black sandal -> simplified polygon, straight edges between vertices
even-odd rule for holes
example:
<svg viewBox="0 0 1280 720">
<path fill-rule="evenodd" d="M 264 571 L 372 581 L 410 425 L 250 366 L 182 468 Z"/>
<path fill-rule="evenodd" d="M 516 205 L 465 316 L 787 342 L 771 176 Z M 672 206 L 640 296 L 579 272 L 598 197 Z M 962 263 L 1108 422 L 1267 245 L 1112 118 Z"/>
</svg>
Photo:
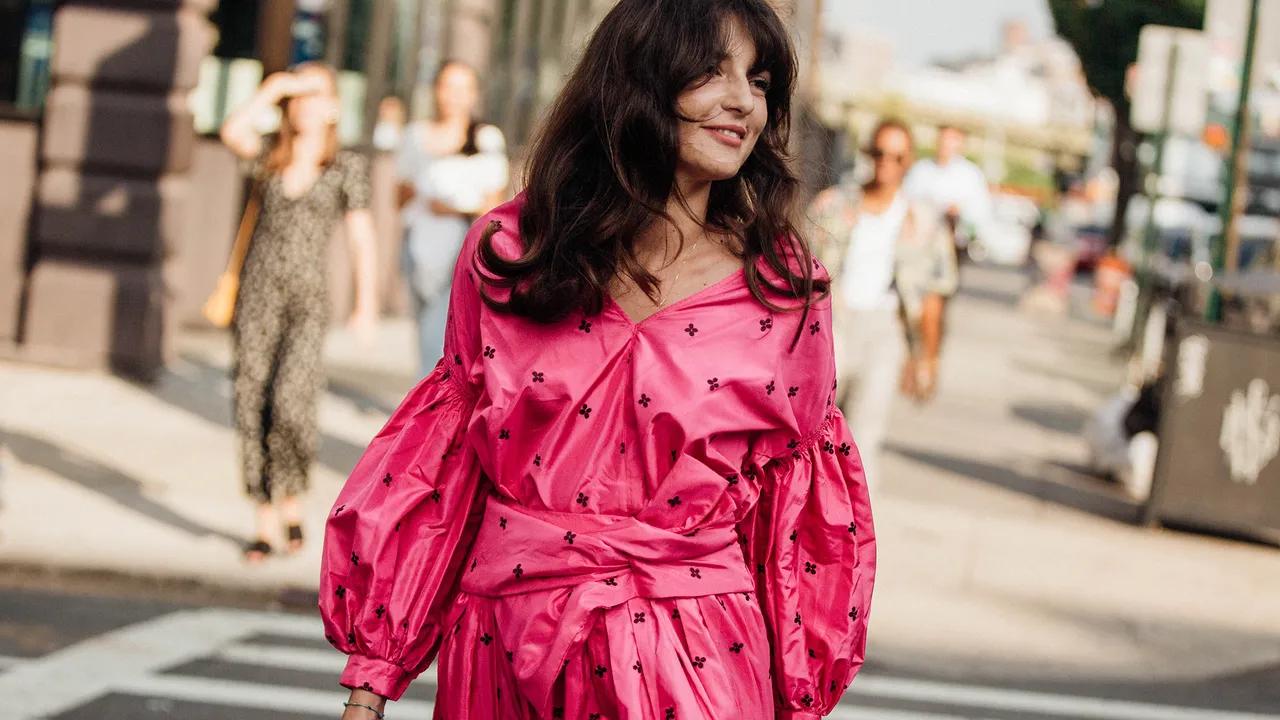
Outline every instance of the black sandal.
<svg viewBox="0 0 1280 720">
<path fill-rule="evenodd" d="M 301 524 L 293 523 L 286 526 L 287 538 L 291 553 L 301 549 L 303 541 L 303 532 Z"/>
<path fill-rule="evenodd" d="M 245 545 L 243 551 L 245 559 L 251 562 L 255 562 L 263 560 L 273 553 L 273 548 L 268 542 L 262 539 L 258 539 Z M 255 555 L 260 556 L 255 559 Z"/>
</svg>

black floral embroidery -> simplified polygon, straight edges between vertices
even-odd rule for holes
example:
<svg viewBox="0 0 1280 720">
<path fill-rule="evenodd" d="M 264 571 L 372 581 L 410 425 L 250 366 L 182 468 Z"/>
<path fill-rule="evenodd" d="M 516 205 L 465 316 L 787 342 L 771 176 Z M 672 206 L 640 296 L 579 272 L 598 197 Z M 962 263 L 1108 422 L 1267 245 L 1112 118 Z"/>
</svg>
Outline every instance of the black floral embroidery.
<svg viewBox="0 0 1280 720">
<path fill-rule="evenodd" d="M 697 579 L 701 579 L 701 573 L 699 568 L 690 568 L 689 570 L 690 576 Z"/>
<path fill-rule="evenodd" d="M 676 460 L 678 456 L 678 451 L 674 449 L 670 451 L 670 457 L 673 464 Z"/>
<path fill-rule="evenodd" d="M 507 650 L 509 651 L 505 651 L 505 656 L 508 662 L 513 662 L 514 654 L 513 656 L 513 651 Z"/>
<path fill-rule="evenodd" d="M 564 540 L 569 544 L 574 544 L 574 541 L 577 536 L 573 531 L 567 531 L 564 536 Z"/>
<path fill-rule="evenodd" d="M 335 517 L 345 509 L 345 504 L 343 505 L 339 505 L 334 511 L 334 515 Z"/>
<path fill-rule="evenodd" d="M 835 450 L 834 443 L 829 440 L 824 442 L 823 448 L 824 452 L 830 454 L 834 454 Z"/>
<path fill-rule="evenodd" d="M 687 327 L 683 330 L 692 338 L 700 331 L 693 323 L 689 323 Z"/>
<path fill-rule="evenodd" d="M 797 612 L 794 617 L 794 624 L 798 625 L 802 625 L 802 620 L 801 616 L 799 612 Z"/>
<path fill-rule="evenodd" d="M 354 644 L 356 639 L 353 632 L 349 632 L 346 637 L 348 644 Z"/>
<path fill-rule="evenodd" d="M 521 580 L 524 572 L 523 568 L 521 563 L 518 563 L 513 570 L 513 574 L 517 580 Z"/>
<path fill-rule="evenodd" d="M 664 720 L 675 720 L 676 716 L 675 707 L 669 707 L 665 709 L 665 716 Z"/>
<path fill-rule="evenodd" d="M 441 494 L 438 490 L 434 490 L 430 493 L 429 498 L 438 504 L 441 500 Z"/>
<path fill-rule="evenodd" d="M 764 564 L 757 564 L 757 573 L 760 574 L 764 574 L 766 569 Z"/>
<path fill-rule="evenodd" d="M 693 656 L 692 663 L 695 668 L 701 669 L 705 666 L 706 660 L 706 656 Z"/>
<path fill-rule="evenodd" d="M 360 689 L 364 690 L 372 693 L 373 689 L 370 683 L 366 681 L 361 684 Z"/>
<path fill-rule="evenodd" d="M 618 584 L 616 578 L 610 577 L 602 581 L 605 585 L 612 587 L 616 587 Z"/>
<path fill-rule="evenodd" d="M 579 492 L 576 499 L 577 504 L 585 508 L 588 504 L 588 498 L 583 492 Z"/>
<path fill-rule="evenodd" d="M 607 668 L 602 665 L 597 665 L 594 669 L 594 674 L 598 677 L 603 678 L 607 673 Z"/>
<path fill-rule="evenodd" d="M 552 714 L 552 718 L 564 718 L 564 709 L 561 707 L 553 707 Z"/>
<path fill-rule="evenodd" d="M 590 406 L 583 402 L 579 410 L 579 414 L 585 419 L 589 419 L 592 409 Z"/>
<path fill-rule="evenodd" d="M 776 388 L 776 383 L 771 380 L 765 387 L 767 395 L 772 395 Z"/>
<path fill-rule="evenodd" d="M 848 443 L 842 443 L 839 448 L 839 452 L 847 457 L 851 454 L 852 446 Z"/>
<path fill-rule="evenodd" d="M 679 496 L 674 496 L 668 500 L 668 505 L 673 508 L 681 504 L 681 500 Z"/>
<path fill-rule="evenodd" d="M 491 346 L 486 345 L 483 351 L 483 356 L 488 359 L 493 359 L 496 355 L 496 349 Z"/>
<path fill-rule="evenodd" d="M 381 619 L 384 614 L 385 614 L 386 610 L 385 606 L 380 604 L 375 610 L 375 615 L 377 619 Z"/>
<path fill-rule="evenodd" d="M 485 632 L 478 638 L 483 645 L 488 646 L 492 641 L 492 636 Z"/>
<path fill-rule="evenodd" d="M 718 377 L 707 379 L 707 381 L 710 390 L 713 391 L 718 390 L 720 386 L 719 382 Z"/>
<path fill-rule="evenodd" d="M 793 542 L 797 540 L 798 535 L 798 531 L 794 530 L 793 531 L 790 535 L 789 539 Z"/>
<path fill-rule="evenodd" d="M 766 332 L 770 330 L 773 326 L 773 321 L 772 317 L 768 317 L 759 321 L 760 329 L 761 332 Z"/>
<path fill-rule="evenodd" d="M 856 606 L 851 609 L 848 615 L 851 619 L 856 621 L 858 618 L 859 612 Z"/>
<path fill-rule="evenodd" d="M 634 612 L 633 615 L 633 623 L 635 624 L 642 623 L 646 622 L 646 612 Z"/>
<path fill-rule="evenodd" d="M 545 376 L 543 372 L 536 371 L 532 371 L 532 382 L 537 383 L 545 383 Z"/>
<path fill-rule="evenodd" d="M 357 553 L 353 551 L 351 554 L 350 558 L 353 565 L 359 565 L 359 558 Z"/>
<path fill-rule="evenodd" d="M 725 478 L 727 483 L 732 486 L 738 484 L 739 480 L 737 473 L 730 473 Z"/>
<path fill-rule="evenodd" d="M 820 321 L 814 321 L 809 327 L 811 335 L 818 334 L 820 327 Z"/>
<path fill-rule="evenodd" d="M 626 450 L 626 444 L 625 442 L 621 442 L 619 446 L 619 450 L 620 454 L 625 454 Z"/>
<path fill-rule="evenodd" d="M 856 535 L 856 526 L 855 522 L 851 521 L 848 526 L 848 532 L 852 534 Z"/>
<path fill-rule="evenodd" d="M 744 646 L 742 642 L 735 642 L 730 645 L 729 650 L 736 654 L 740 654 Z"/>
<path fill-rule="evenodd" d="M 505 429 L 501 429 L 498 436 L 500 440 L 505 440 L 510 438 L 509 430 Z"/>
<path fill-rule="evenodd" d="M 648 408 L 652 400 L 652 398 L 643 392 L 637 402 L 642 406 Z"/>
<path fill-rule="evenodd" d="M 393 479 L 392 474 L 388 473 L 383 477 L 382 481 L 383 485 L 389 487 L 392 483 Z"/>
<path fill-rule="evenodd" d="M 671 616 L 673 620 L 680 620 L 681 618 L 678 608 L 672 610 Z"/>
<path fill-rule="evenodd" d="M 805 572 L 812 575 L 817 575 L 817 566 L 815 563 L 806 561 L 805 564 Z"/>
<path fill-rule="evenodd" d="M 800 443 L 799 439 L 793 439 L 788 442 L 787 447 L 789 449 L 795 449 Z"/>
<path fill-rule="evenodd" d="M 809 648 L 808 651 L 808 656 L 812 659 L 816 659 L 817 655 L 815 651 L 811 648 Z"/>
<path fill-rule="evenodd" d="M 499 522 L 500 528 L 505 530 L 507 526 L 507 519 L 504 517 L 500 517 Z"/>
<path fill-rule="evenodd" d="M 578 328 L 581 331 L 589 334 L 591 331 L 592 323 L 583 318 Z"/>
<path fill-rule="evenodd" d="M 801 702 L 807 707 L 811 706 L 813 701 L 812 697 L 809 693 L 805 693 L 801 698 Z"/>
<path fill-rule="evenodd" d="M 338 585 L 335 590 L 335 594 L 337 598 L 341 599 L 345 597 L 346 591 L 345 587 L 341 585 Z"/>
<path fill-rule="evenodd" d="M 641 661 L 637 660 L 632 667 L 636 672 L 642 674 L 642 668 Z"/>
<path fill-rule="evenodd" d="M 325 634 L 325 640 L 336 647 L 337 643 L 336 639 L 330 634 Z"/>
<path fill-rule="evenodd" d="M 593 712 L 588 714 L 588 720 L 601 720 L 602 716 L 600 713 Z"/>
<path fill-rule="evenodd" d="M 462 363 L 462 359 L 460 354 L 455 353 L 454 357 L 454 361 L 456 365 L 461 365 Z"/>
<path fill-rule="evenodd" d="M 540 467 L 542 462 L 541 454 L 535 454 L 535 457 L 533 461 L 534 466 Z"/>
<path fill-rule="evenodd" d="M 793 398 L 797 396 L 799 388 L 798 386 L 790 386 L 787 393 L 789 398 Z"/>
</svg>

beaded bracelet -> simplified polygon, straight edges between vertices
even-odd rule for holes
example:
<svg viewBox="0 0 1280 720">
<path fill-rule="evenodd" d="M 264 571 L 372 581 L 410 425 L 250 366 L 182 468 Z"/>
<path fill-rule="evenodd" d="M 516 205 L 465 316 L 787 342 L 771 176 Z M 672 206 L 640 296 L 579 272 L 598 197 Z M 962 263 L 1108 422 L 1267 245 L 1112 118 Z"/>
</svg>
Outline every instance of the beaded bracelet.
<svg viewBox="0 0 1280 720">
<path fill-rule="evenodd" d="M 343 702 L 344 707 L 358 707 L 366 709 L 373 713 L 378 720 L 385 720 L 384 713 L 383 713 L 368 705 L 367 704 L 351 702 Z"/>
</svg>

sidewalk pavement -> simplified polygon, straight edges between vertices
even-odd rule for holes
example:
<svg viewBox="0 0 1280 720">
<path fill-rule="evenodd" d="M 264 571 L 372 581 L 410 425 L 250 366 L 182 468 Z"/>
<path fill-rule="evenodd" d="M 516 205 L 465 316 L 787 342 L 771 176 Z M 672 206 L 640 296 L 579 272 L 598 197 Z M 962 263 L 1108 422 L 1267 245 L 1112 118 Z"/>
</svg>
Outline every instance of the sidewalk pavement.
<svg viewBox="0 0 1280 720">
<path fill-rule="evenodd" d="M 873 613 L 869 664 L 884 669 L 967 679 L 1182 681 L 1280 667 L 1280 549 L 1135 526 L 1137 508 L 1118 488 L 1081 471 L 1086 455 L 1079 431 L 1088 415 L 1119 383 L 1123 369 L 1108 356 L 1113 342 L 1103 324 L 1078 318 L 1031 318 L 1016 310 L 1024 279 L 1014 271 L 967 266 L 963 292 L 952 308 L 940 395 L 930 406 L 897 405 L 874 504 L 879 537 L 880 571 Z M 385 323 L 373 348 L 360 347 L 345 331 L 334 331 L 326 348 L 330 386 L 320 405 L 322 445 L 306 507 L 310 543 L 301 554 L 249 567 L 241 561 L 240 546 L 252 530 L 252 507 L 240 493 L 227 378 L 229 340 L 221 333 L 185 333 L 177 360 L 152 387 L 108 376 L 0 363 L 0 563 L 195 581 L 224 589 L 263 592 L 314 588 L 319 573 L 320 526 L 347 472 L 413 380 L 413 342 L 407 321 Z"/>
</svg>

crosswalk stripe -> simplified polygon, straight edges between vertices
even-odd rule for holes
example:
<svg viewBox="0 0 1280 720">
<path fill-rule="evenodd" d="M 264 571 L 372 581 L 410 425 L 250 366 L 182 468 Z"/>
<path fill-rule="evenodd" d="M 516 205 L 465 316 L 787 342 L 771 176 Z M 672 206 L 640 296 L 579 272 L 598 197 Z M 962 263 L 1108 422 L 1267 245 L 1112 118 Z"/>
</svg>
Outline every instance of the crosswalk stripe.
<svg viewBox="0 0 1280 720">
<path fill-rule="evenodd" d="M 293 670 L 332 674 L 336 677 L 345 669 L 346 656 L 336 650 L 327 651 L 246 643 L 237 643 L 223 648 L 216 653 L 215 657 L 228 662 Z"/>
<path fill-rule="evenodd" d="M 152 675 L 132 678 L 113 687 L 114 691 L 144 696 L 211 704 L 326 715 L 336 717 L 342 714 L 342 702 L 347 696 L 346 692 L 320 691 L 283 686 L 174 675 Z M 396 716 L 409 717 L 431 717 L 434 705 L 430 702 L 405 700 L 388 704 Z"/>
<path fill-rule="evenodd" d="M 1195 708 L 1009 689 L 954 684 L 861 674 L 847 692 L 854 697 L 862 696 L 998 710 L 1017 711 L 1082 719 L 1111 720 L 1277 720 L 1280 715 Z"/>
</svg>

